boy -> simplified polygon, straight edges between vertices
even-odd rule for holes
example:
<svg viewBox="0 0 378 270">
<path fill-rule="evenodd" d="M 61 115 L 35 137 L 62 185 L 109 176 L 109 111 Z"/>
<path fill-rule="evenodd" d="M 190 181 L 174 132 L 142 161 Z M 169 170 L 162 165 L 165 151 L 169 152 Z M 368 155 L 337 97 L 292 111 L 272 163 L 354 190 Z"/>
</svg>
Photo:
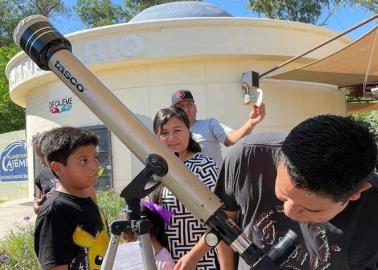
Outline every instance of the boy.
<svg viewBox="0 0 378 270">
<path fill-rule="evenodd" d="M 109 240 L 109 233 L 105 218 L 94 201 L 91 197 L 98 173 L 99 165 L 97 158 L 96 147 L 98 143 L 98 138 L 88 131 L 71 127 L 61 127 L 50 131 L 46 134 L 47 138 L 42 142 L 42 151 L 50 168 L 60 181 L 59 187 L 44 203 L 36 221 L 35 234 L 35 251 L 39 259 L 42 269 L 52 269 L 56 270 L 67 269 L 79 269 L 88 270 L 99 269 L 106 251 Z"/>
</svg>

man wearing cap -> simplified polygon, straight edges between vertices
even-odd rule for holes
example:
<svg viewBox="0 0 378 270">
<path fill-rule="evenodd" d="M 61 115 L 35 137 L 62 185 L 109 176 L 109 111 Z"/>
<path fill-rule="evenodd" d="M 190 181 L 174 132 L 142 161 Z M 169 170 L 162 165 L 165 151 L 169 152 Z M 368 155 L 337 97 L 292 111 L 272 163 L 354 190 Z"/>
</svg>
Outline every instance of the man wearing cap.
<svg viewBox="0 0 378 270">
<path fill-rule="evenodd" d="M 188 90 L 179 89 L 172 94 L 171 99 L 172 101 L 171 106 L 183 109 L 186 113 L 190 121 L 191 126 L 190 130 L 192 134 L 193 139 L 199 143 L 204 153 L 212 157 L 220 168 L 223 160 L 221 150 L 221 143 L 226 146 L 230 146 L 234 144 L 242 138 L 249 134 L 258 123 L 262 121 L 265 116 L 265 107 L 264 103 L 259 106 L 254 105 L 252 108 L 247 120 L 239 129 L 235 130 L 225 125 L 214 118 L 210 118 L 199 120 L 196 119 L 197 110 L 192 93 Z"/>
</svg>

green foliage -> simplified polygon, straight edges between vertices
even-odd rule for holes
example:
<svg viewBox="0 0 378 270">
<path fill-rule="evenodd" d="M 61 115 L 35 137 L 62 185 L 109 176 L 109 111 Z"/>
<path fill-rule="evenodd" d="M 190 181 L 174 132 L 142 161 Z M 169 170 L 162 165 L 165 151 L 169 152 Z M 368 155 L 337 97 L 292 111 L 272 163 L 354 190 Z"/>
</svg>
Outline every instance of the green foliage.
<svg viewBox="0 0 378 270">
<path fill-rule="evenodd" d="M 123 9 L 121 5 L 115 4 L 108 0 L 78 0 L 75 8 L 80 18 L 83 23 L 90 27 L 96 27 L 118 23 L 123 22 L 128 18 L 129 18 L 129 14 Z"/>
<path fill-rule="evenodd" d="M 346 96 L 346 101 L 349 103 L 369 103 L 376 102 L 376 98 L 375 97 L 372 93 L 368 92 L 365 93 L 361 90 L 363 89 L 352 87 L 346 87 L 344 89 Z"/>
<path fill-rule="evenodd" d="M 125 208 L 125 202 L 123 198 L 121 198 L 117 192 L 113 190 L 108 190 L 102 192 L 97 195 L 97 202 L 99 206 L 104 213 L 106 217 L 108 224 L 110 225 L 112 221 L 122 216 L 122 209 Z"/>
<path fill-rule="evenodd" d="M 67 11 L 64 6 L 64 0 L 0 0 L 0 46 L 8 45 L 13 44 L 12 35 L 13 37 L 13 32 L 19 21 L 24 18 L 31 15 L 36 14 L 41 14 L 47 17 L 50 17 L 56 14 Z"/>
<path fill-rule="evenodd" d="M 24 109 L 18 106 L 11 101 L 9 95 L 8 81 L 5 75 L 5 67 L 8 61 L 19 51 L 13 44 L 13 31 L 21 19 L 33 14 L 41 14 L 47 17 L 49 17 L 62 12 L 66 12 L 64 5 L 63 0 L 0 0 L 0 133 L 8 132 L 25 128 L 25 113 Z"/>
<path fill-rule="evenodd" d="M 378 11 L 378 1 L 376 0 L 356 0 L 354 1 L 350 1 L 352 5 L 355 4 L 359 5 L 363 7 L 372 12 L 377 13 Z"/>
<path fill-rule="evenodd" d="M 34 226 L 31 222 L 26 225 L 17 224 L 1 241 L 0 244 L 0 255 L 1 259 L 0 264 L 0 270 L 28 269 L 35 270 L 40 269 L 38 261 L 34 251 L 34 237 L 33 239 L 34 231 Z"/>
<path fill-rule="evenodd" d="M 378 111 L 370 111 L 372 112 L 357 113 L 353 113 L 351 116 L 354 120 L 359 122 L 366 123 L 370 130 L 375 136 L 376 137 L 378 137 Z"/>
<path fill-rule="evenodd" d="M 330 16 L 340 7 L 348 4 L 351 6 L 359 5 L 368 10 L 374 12 L 378 11 L 378 0 L 248 0 L 247 4 L 247 8 L 259 14 L 262 14 L 269 18 L 294 21 L 321 25 L 325 25 Z M 319 19 L 321 15 L 324 15 L 324 19 L 319 23 Z"/>
<path fill-rule="evenodd" d="M 11 101 L 9 94 L 8 81 L 4 73 L 5 67 L 8 62 L 19 50 L 14 44 L 9 46 L 0 47 L 0 133 L 3 133 L 23 129 L 25 128 L 25 113 L 24 109 L 20 107 Z"/>
<path fill-rule="evenodd" d="M 359 96 L 355 96 L 349 95 L 351 96 L 346 96 L 346 101 L 349 103 L 369 103 L 374 102 L 376 101 L 375 97 L 367 97 Z"/>
<path fill-rule="evenodd" d="M 249 0 L 248 4 L 248 8 L 260 14 L 264 14 L 270 18 L 297 21 L 314 24 L 320 16 L 322 7 L 321 1 L 313 0 L 308 0 L 298 1 L 294 0 L 290 1 L 280 0 L 267 0 L 263 1 L 259 0 Z"/>
<path fill-rule="evenodd" d="M 170 2 L 174 2 L 176 0 L 124 0 L 123 5 L 117 4 L 110 0 L 77 0 L 76 4 L 75 9 L 81 20 L 85 24 L 89 27 L 95 27 L 108 25 L 118 23 L 127 22 L 140 12 L 145 9 L 156 5 Z"/>
</svg>

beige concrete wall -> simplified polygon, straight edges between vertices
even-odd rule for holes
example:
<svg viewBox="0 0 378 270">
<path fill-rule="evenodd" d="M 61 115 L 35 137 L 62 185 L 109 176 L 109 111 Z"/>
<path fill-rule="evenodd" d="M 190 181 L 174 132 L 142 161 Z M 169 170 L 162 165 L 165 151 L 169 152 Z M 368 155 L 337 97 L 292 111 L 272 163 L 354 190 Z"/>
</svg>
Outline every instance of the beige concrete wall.
<svg viewBox="0 0 378 270">
<path fill-rule="evenodd" d="M 150 128 L 155 114 L 160 108 L 170 106 L 170 94 L 177 88 L 189 89 L 193 92 L 198 108 L 198 118 L 214 117 L 221 120 L 232 128 L 237 128 L 242 125 L 248 116 L 250 108 L 242 104 L 243 92 L 240 87 L 240 78 L 242 73 L 248 70 L 256 63 L 254 59 L 228 58 L 170 62 L 119 68 L 115 71 L 105 71 L 98 74 L 101 79 L 126 106 L 132 111 Z M 274 131 L 286 131 L 307 117 L 323 113 L 345 114 L 345 95 L 334 86 L 309 83 L 268 80 L 262 80 L 261 86 L 264 91 L 264 101 L 267 107 L 267 117 L 253 132 Z M 88 126 L 101 124 L 100 120 L 75 96 L 68 91 L 59 81 L 45 87 L 32 90 L 35 95 L 29 96 L 27 112 L 28 134 L 29 138 L 38 131 L 42 131 L 59 125 Z M 112 135 L 113 173 L 114 185 L 118 190 L 125 186 L 142 168 L 141 164 L 119 140 L 116 136 Z M 51 114 L 48 110 L 48 102 L 54 95 L 56 89 L 60 89 L 59 96 L 69 96 L 73 98 L 73 107 L 71 111 L 58 115 Z M 261 66 L 266 63 L 260 61 Z"/>
<path fill-rule="evenodd" d="M 19 140 L 25 140 L 25 130 L 18 130 L 20 131 L 16 131 L 0 134 L 0 152 L 7 146 L 12 142 Z"/>
<path fill-rule="evenodd" d="M 3 201 L 19 199 L 26 198 L 28 197 L 29 185 L 29 181 L 21 181 L 1 182 L 0 180 L 0 200 Z M 20 130 L 18 131 L 10 132 L 8 133 L 0 134 L 0 154 L 6 146 L 13 142 L 20 140 L 25 140 L 25 130 Z"/>
<path fill-rule="evenodd" d="M 208 56 L 255 56 L 272 59 L 281 62 L 289 57 L 295 56 L 334 36 L 334 32 L 308 24 L 266 19 L 242 18 L 184 18 L 182 19 L 171 19 L 156 21 L 120 24 L 92 29 L 75 33 L 68 36 L 73 46 L 73 52 L 83 63 L 95 70 L 114 69 L 114 64 L 125 65 L 136 65 L 150 61 L 170 61 L 175 58 L 190 57 L 202 58 Z M 40 70 L 24 53 L 20 53 L 10 61 L 6 68 L 6 73 L 10 83 L 10 95 L 15 102 L 22 106 L 26 106 L 26 98 L 30 89 L 38 85 L 44 85 L 56 79 L 51 73 Z M 313 52 L 300 60 L 302 63 L 325 56 L 349 44 L 351 40 L 343 37 L 322 48 Z"/>
<path fill-rule="evenodd" d="M 233 128 L 238 128 L 247 119 L 250 108 L 242 104 L 243 94 L 240 84 L 242 73 L 251 70 L 263 72 L 331 37 L 334 33 L 314 26 L 297 23 L 267 20 L 232 18 L 205 18 L 203 19 L 181 19 L 152 22 L 123 24 L 84 31 L 70 35 L 75 55 L 94 72 L 103 83 L 132 111 L 150 128 L 155 114 L 160 108 L 169 106 L 171 93 L 179 88 L 190 89 L 193 93 L 198 107 L 198 118 L 214 117 Z M 65 86 L 51 73 L 39 70 L 24 54 L 19 54 L 7 65 L 7 73 L 10 80 L 10 95 L 15 102 L 26 107 L 27 121 L 27 138 L 34 134 L 60 125 L 87 126 L 102 124 L 100 120 Z M 267 117 L 253 132 L 274 131 L 286 131 L 307 117 L 323 113 L 346 114 L 344 94 L 338 90 L 336 86 L 308 83 L 265 79 L 260 82 L 264 92 L 264 101 L 267 107 Z M 129 150 L 112 133 L 113 180 L 116 188 L 121 189 L 142 169 L 141 164 Z M 321 57 L 344 46 L 351 41 L 342 38 L 323 50 L 316 52 L 285 69 L 291 68 Z M 61 97 L 72 98 L 72 110 L 61 114 L 50 114 L 48 102 Z M 28 178 L 35 179 L 30 169 Z M 33 158 L 30 150 L 28 160 Z"/>
</svg>

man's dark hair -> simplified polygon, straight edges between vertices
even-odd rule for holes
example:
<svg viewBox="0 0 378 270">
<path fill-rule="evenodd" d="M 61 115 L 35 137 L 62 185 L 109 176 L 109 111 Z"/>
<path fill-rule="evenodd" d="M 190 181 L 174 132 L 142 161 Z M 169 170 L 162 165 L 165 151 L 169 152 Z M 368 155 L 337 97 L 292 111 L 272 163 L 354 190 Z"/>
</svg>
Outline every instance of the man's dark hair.
<svg viewBox="0 0 378 270">
<path fill-rule="evenodd" d="M 185 124 L 185 125 L 190 131 L 190 122 L 185 111 L 180 108 L 172 107 L 169 108 L 164 108 L 159 110 L 156 114 L 153 123 L 153 129 L 155 134 L 157 134 L 161 131 L 163 127 L 168 121 L 170 118 L 175 117 Z M 201 148 L 199 144 L 193 139 L 191 133 L 190 134 L 189 139 L 188 150 L 193 153 L 201 152 Z"/>
<path fill-rule="evenodd" d="M 38 133 L 32 136 L 32 144 L 33 146 L 40 145 L 41 145 L 43 141 L 48 137 L 46 136 L 48 132 L 47 131 L 43 131 L 45 132 Z"/>
<path fill-rule="evenodd" d="M 345 117 L 330 115 L 321 115 L 304 121 L 292 129 L 282 145 L 283 159 L 288 172 L 295 186 L 332 199 L 336 202 L 345 201 L 365 183 L 368 181 L 369 174 L 373 172 L 377 161 L 377 147 L 372 135 L 367 128 L 361 125 L 349 118 Z"/>
<path fill-rule="evenodd" d="M 98 137 L 91 131 L 79 128 L 69 127 L 60 127 L 47 132 L 46 135 L 46 139 L 43 140 L 41 147 L 46 159 L 49 163 L 53 161 L 57 161 L 65 165 L 67 165 L 68 158 L 78 147 L 83 146 L 92 145 L 97 146 L 98 142 Z"/>
</svg>

